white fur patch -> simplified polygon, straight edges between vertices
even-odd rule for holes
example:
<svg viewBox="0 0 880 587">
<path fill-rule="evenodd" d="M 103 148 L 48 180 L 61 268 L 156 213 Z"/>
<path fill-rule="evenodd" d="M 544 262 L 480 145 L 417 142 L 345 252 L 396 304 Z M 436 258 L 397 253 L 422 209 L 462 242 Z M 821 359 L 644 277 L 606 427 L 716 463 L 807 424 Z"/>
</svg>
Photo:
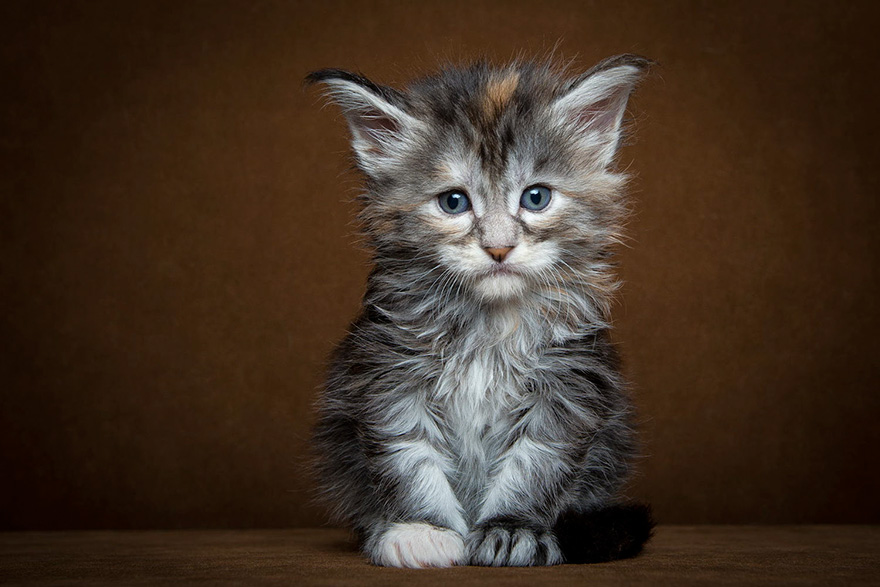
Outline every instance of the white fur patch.
<svg viewBox="0 0 880 587">
<path fill-rule="evenodd" d="M 487 276 L 482 278 L 475 284 L 475 289 L 480 296 L 486 300 L 494 300 L 509 299 L 521 294 L 525 290 L 527 285 L 525 281 L 521 276 L 513 274 L 499 274 L 501 275 Z"/>
<path fill-rule="evenodd" d="M 390 526 L 380 539 L 372 556 L 375 563 L 384 566 L 411 568 L 448 567 L 466 562 L 464 541 L 459 534 L 451 530 L 438 528 L 424 523 L 398 523 Z"/>
</svg>

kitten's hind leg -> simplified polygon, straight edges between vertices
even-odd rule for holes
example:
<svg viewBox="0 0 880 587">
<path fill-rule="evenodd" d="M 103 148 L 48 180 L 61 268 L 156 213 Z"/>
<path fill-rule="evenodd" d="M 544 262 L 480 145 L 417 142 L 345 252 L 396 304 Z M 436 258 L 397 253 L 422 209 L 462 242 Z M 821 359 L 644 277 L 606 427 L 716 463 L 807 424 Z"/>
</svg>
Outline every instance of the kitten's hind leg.
<svg viewBox="0 0 880 587">
<path fill-rule="evenodd" d="M 383 524 L 375 529 L 364 546 L 367 554 L 374 563 L 381 566 L 415 568 L 438 567 L 448 567 L 465 563 L 466 559 L 464 542 L 460 534 L 452 530 L 435 526 L 421 522 Z"/>
</svg>

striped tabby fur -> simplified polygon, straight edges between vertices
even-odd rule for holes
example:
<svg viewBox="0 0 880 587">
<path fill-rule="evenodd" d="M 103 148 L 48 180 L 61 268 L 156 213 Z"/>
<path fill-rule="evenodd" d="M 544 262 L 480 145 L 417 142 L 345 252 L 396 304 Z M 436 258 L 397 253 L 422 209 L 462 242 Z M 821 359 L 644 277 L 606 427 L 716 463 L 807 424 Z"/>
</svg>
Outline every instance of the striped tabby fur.
<svg viewBox="0 0 880 587">
<path fill-rule="evenodd" d="M 442 71 L 399 91 L 342 70 L 321 70 L 310 75 L 344 111 L 350 128 L 355 159 L 366 181 L 359 216 L 375 260 L 360 314 L 333 356 L 314 436 L 322 490 L 338 516 L 358 530 L 365 552 L 375 564 L 408 567 L 476 565 L 548 565 L 635 555 L 649 536 L 651 524 L 646 508 L 613 505 L 635 452 L 631 413 L 609 335 L 608 310 L 616 282 L 611 270 L 611 248 L 620 238 L 625 176 L 613 168 L 628 96 L 650 63 L 642 57 L 624 55 L 604 61 L 583 75 L 569 77 L 548 64 L 517 62 L 497 68 L 484 63 Z M 547 186 L 552 199 L 542 211 L 520 206 L 521 193 L 530 186 Z M 458 214 L 443 212 L 437 197 L 453 190 L 467 195 L 472 209 Z"/>
</svg>

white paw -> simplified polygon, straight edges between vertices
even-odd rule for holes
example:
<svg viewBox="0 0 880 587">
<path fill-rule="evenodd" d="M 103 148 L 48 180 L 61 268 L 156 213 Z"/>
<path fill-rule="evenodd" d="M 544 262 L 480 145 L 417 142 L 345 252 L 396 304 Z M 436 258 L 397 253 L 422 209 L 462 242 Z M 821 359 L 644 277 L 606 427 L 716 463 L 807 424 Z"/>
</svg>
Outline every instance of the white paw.
<svg viewBox="0 0 880 587">
<path fill-rule="evenodd" d="M 386 566 L 414 568 L 437 567 L 447 567 L 464 563 L 466 558 L 464 542 L 461 536 L 453 530 L 439 528 L 425 523 L 397 523 L 391 525 L 380 538 L 372 555 L 374 562 L 379 565 Z"/>
</svg>

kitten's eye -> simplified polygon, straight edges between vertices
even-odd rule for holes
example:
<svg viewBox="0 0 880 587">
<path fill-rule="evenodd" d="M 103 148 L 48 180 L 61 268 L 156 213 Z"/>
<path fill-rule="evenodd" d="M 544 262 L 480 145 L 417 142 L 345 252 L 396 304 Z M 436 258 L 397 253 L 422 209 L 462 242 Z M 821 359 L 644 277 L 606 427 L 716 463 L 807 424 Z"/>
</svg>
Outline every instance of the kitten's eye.
<svg viewBox="0 0 880 587">
<path fill-rule="evenodd" d="M 466 194 L 462 191 L 456 190 L 441 193 L 438 197 L 439 204 L 442 210 L 449 214 L 459 214 L 465 212 L 470 209 L 470 202 Z"/>
<path fill-rule="evenodd" d="M 522 194 L 520 203 L 523 208 L 535 211 L 541 210 L 547 207 L 551 199 L 551 190 L 547 187 L 538 185 L 527 188 Z"/>
</svg>

